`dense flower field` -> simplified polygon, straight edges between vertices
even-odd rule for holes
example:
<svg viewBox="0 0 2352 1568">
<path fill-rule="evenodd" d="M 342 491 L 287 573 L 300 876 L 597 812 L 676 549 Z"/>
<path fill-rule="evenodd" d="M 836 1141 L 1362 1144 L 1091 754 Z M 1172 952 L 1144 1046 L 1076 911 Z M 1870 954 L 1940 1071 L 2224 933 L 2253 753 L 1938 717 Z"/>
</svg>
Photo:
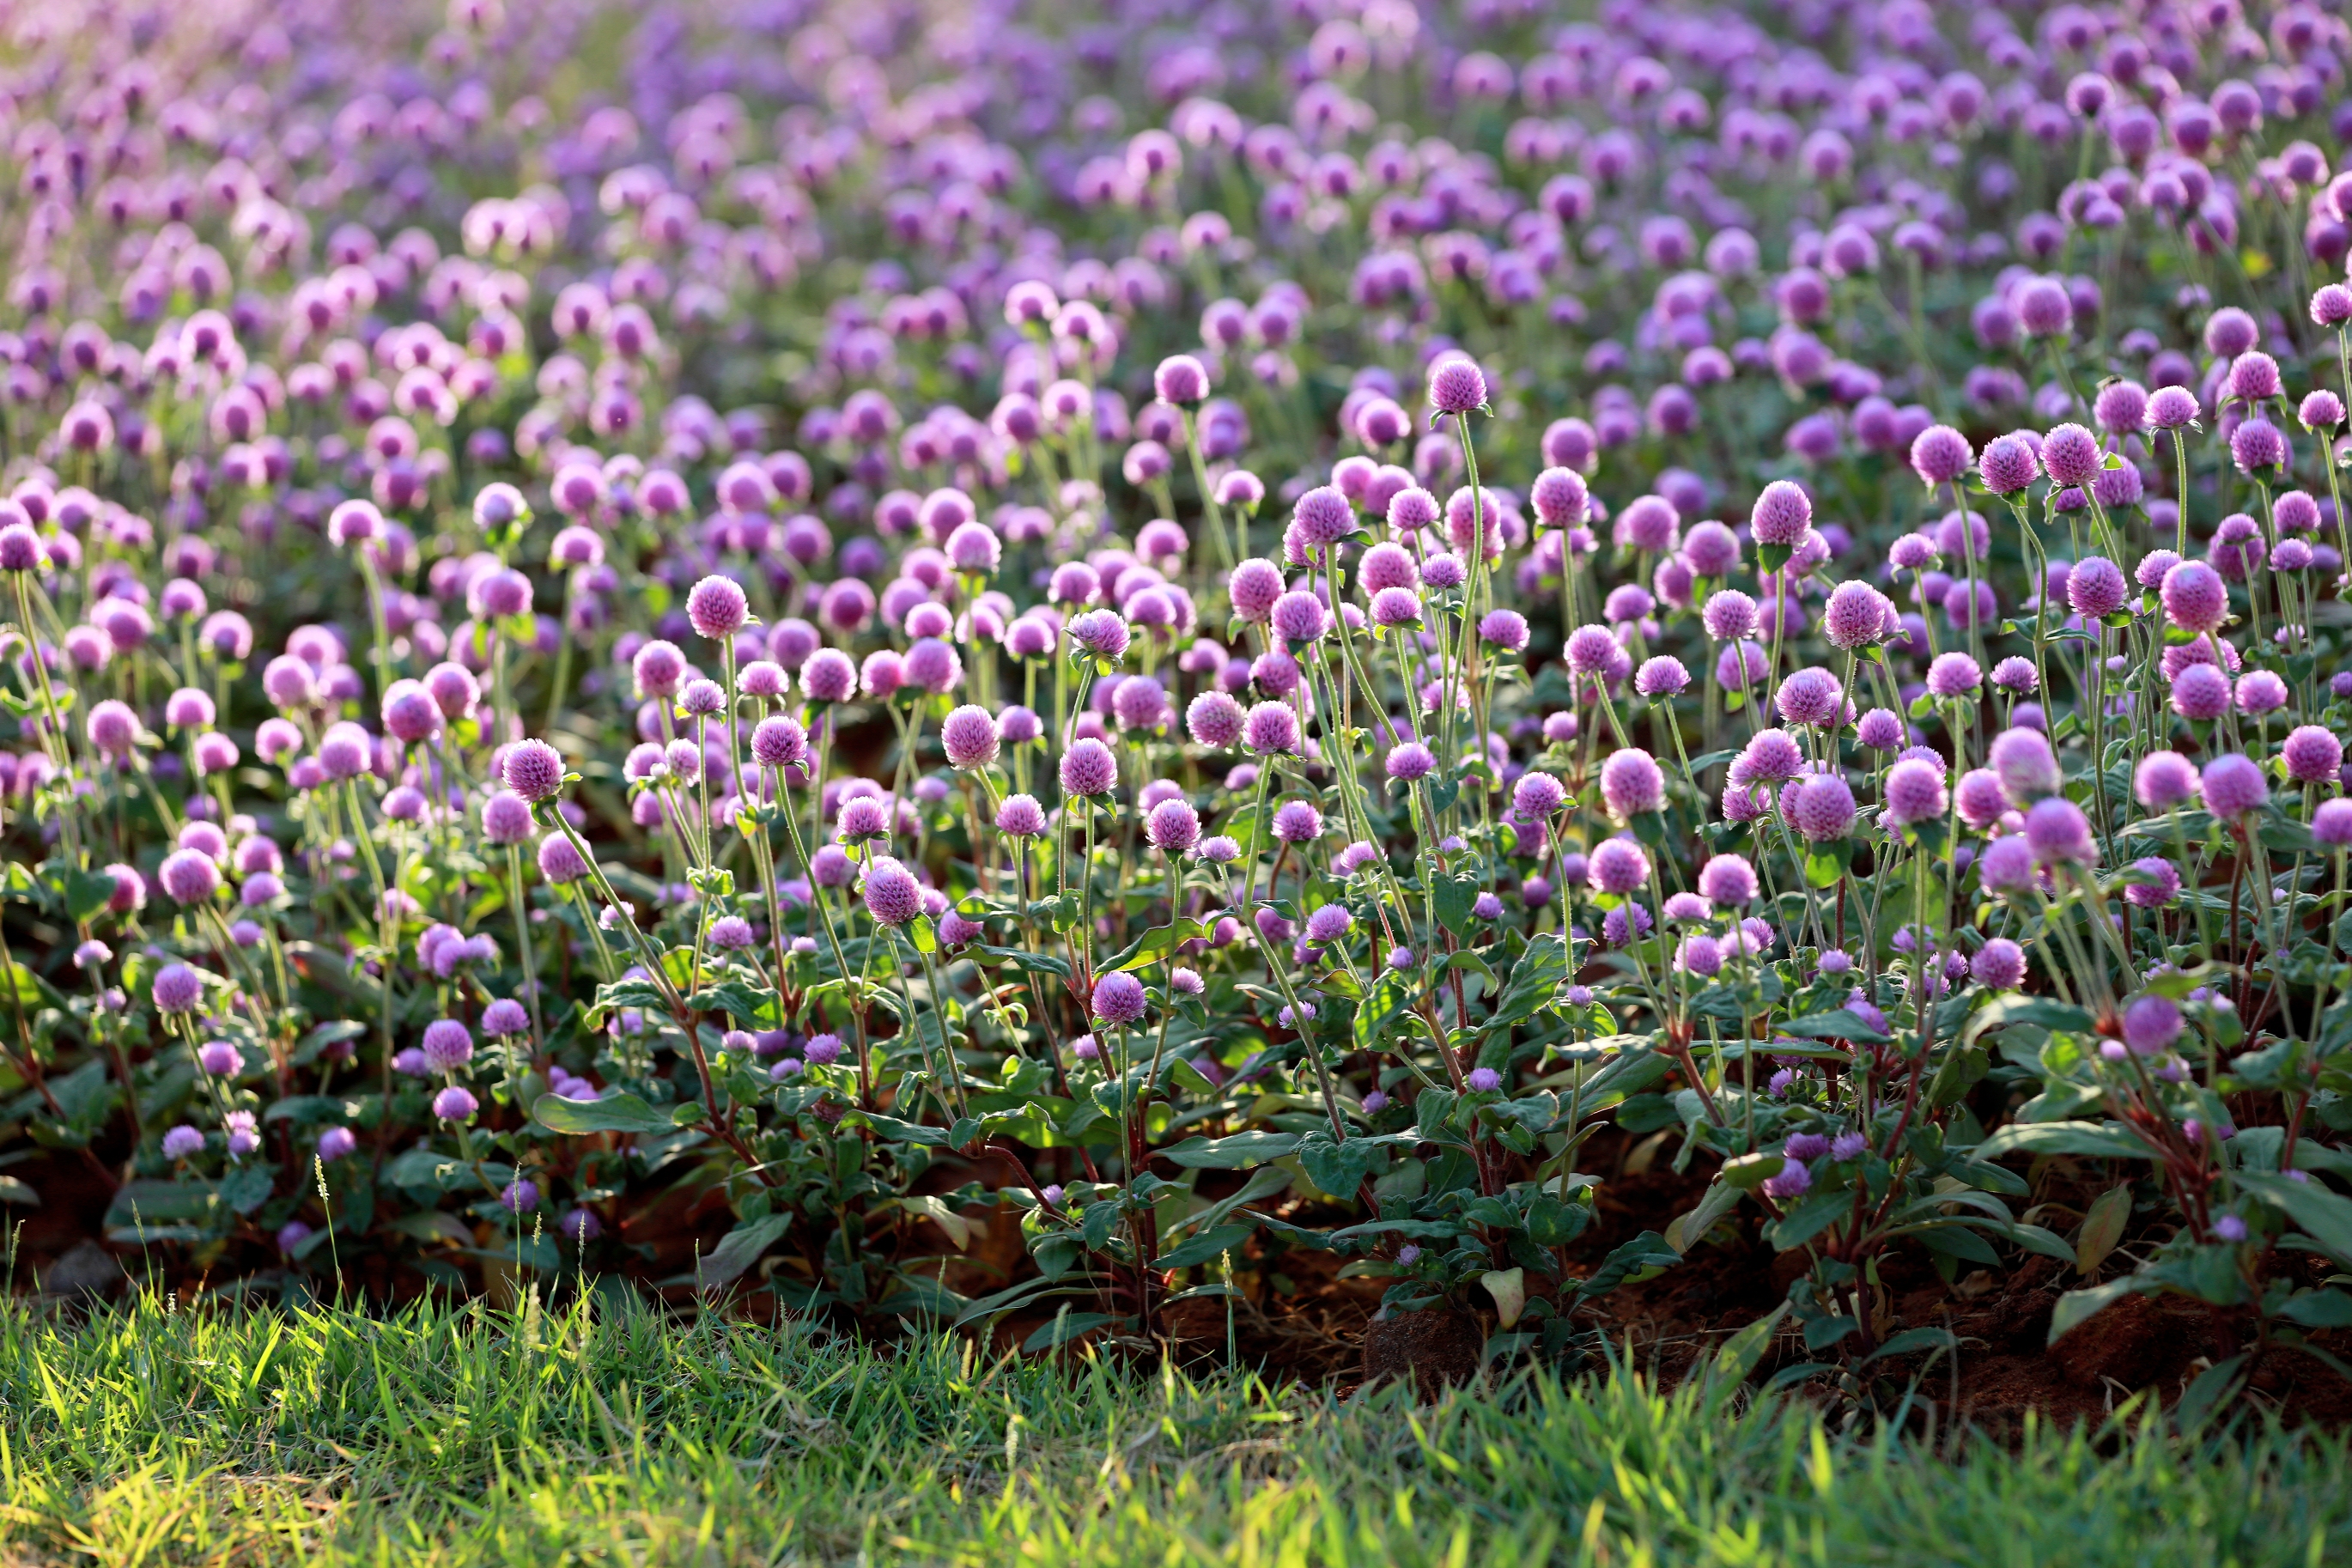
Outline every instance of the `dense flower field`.
<svg viewBox="0 0 2352 1568">
<path fill-rule="evenodd" d="M 7 616 L 0 1160 L 102 1184 L 105 1238 L 170 1277 L 556 1290 L 698 1237 L 687 1283 L 887 1332 L 902 1317 L 1141 1341 L 1309 1252 L 1383 1282 L 1391 1313 L 1447 1304 L 1558 1352 L 1595 1296 L 1662 1268 L 1730 1268 L 1735 1237 L 1795 1258 L 1779 1325 L 1827 1373 L 1949 1342 L 1890 1318 L 1881 1263 L 1919 1254 L 1949 1283 L 2048 1257 L 2073 1277 L 2053 1338 L 2133 1292 L 2197 1300 L 2243 1357 L 2352 1324 L 2351 1058 L 2347 532 L 2336 457 L 2352 373 L 2346 24 L 2309 5 L 1635 6 L 1571 19 L 1517 2 L 1067 6 L 452 1 L 331 19 L 232 5 L 120 19 L 23 11 L 10 42 L 0 613 Z M 1578 1158 L 1606 1128 L 1709 1180 L 1696 1205 L 1596 1259 L 1576 1250 L 1604 1185 Z M 953 1262 L 1008 1209 L 1028 1256 L 979 1292 Z"/>
</svg>

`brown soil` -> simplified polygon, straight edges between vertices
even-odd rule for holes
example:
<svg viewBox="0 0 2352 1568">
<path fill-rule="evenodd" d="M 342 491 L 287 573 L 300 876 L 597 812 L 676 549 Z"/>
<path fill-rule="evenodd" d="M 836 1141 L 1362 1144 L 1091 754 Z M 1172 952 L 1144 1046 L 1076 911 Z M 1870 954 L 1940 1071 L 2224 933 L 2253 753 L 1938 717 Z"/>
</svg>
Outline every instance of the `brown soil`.
<svg viewBox="0 0 2352 1568">
<path fill-rule="evenodd" d="M 1913 1392 L 1914 1407 L 2012 1436 L 2032 1411 L 2046 1420 L 2097 1423 L 2137 1393 L 2170 1406 L 2207 1366 L 2247 1348 L 2252 1324 L 2176 1298 L 2126 1297 L 2051 1347 L 2045 1339 L 2056 1298 L 2084 1283 L 2070 1266 L 2034 1256 L 2008 1271 L 1969 1270 L 1948 1283 L 1917 1250 L 1888 1254 L 1871 1310 L 1881 1337 L 1924 1325 L 1948 1328 L 1960 1342 L 1958 1356 L 1891 1358 L 1868 1369 L 1884 1406 Z M 1268 1266 L 1254 1247 L 1237 1264 L 1234 1296 L 1201 1296 L 1164 1310 L 1164 1347 L 1196 1369 L 1237 1363 L 1345 1391 L 1365 1384 L 1411 1377 L 1422 1397 L 1478 1376 L 1492 1305 L 1476 1290 L 1459 1305 L 1378 1317 L 1385 1279 L 1339 1277 L 1340 1258 L 1291 1248 Z M 1743 1211 L 1657 1279 L 1622 1288 L 1577 1310 L 1576 1322 L 1666 1386 L 1707 1365 L 1725 1339 L 1775 1308 L 1804 1262 L 1801 1254 L 1777 1254 L 1759 1240 L 1757 1219 Z M 0 1215 L 16 1232 L 16 1290 L 55 1281 L 49 1299 L 119 1294 L 123 1278 L 106 1274 L 96 1244 L 110 1189 L 79 1155 L 56 1152 L 11 1169 L 44 1196 L 42 1205 Z M 1590 1143 L 1581 1164 L 1604 1177 L 1592 1226 L 1566 1254 L 1571 1278 L 1590 1272 L 1612 1247 L 1645 1230 L 1661 1231 L 1699 1200 L 1706 1180 L 1670 1169 L 1671 1150 L 1608 1131 Z M 619 1240 L 644 1247 L 630 1268 L 641 1286 L 683 1310 L 694 1304 L 693 1290 L 660 1283 L 690 1273 L 697 1244 L 706 1256 L 729 1223 L 717 1194 L 659 1198 L 621 1220 Z M 1002 1209 L 976 1222 L 961 1251 L 935 1223 L 910 1221 L 894 1243 L 898 1256 L 936 1257 L 940 1283 L 971 1297 L 1004 1289 L 1027 1271 L 1016 1217 Z M 2248 1400 L 2289 1420 L 2352 1426 L 2352 1385 L 2312 1355 L 2274 1345 L 2247 1366 Z M 398 1303 L 432 1288 L 412 1262 L 377 1253 L 350 1268 L 346 1279 L 375 1300 Z M 1053 1300 L 1000 1320 L 991 1338 L 999 1351 L 1015 1351 L 1065 1303 Z M 777 1315 L 778 1300 L 757 1273 L 740 1282 L 722 1310 L 758 1320 Z M 158 1279 L 185 1294 L 222 1283 L 268 1255 L 260 1244 L 232 1252 L 212 1277 Z M 1783 1330 L 1759 1362 L 1755 1380 L 1814 1359 L 1793 1330 Z M 166 1265 L 166 1249 L 107 1248 L 132 1278 Z M 1089 1294 L 1066 1300 L 1072 1312 L 1123 1309 L 1125 1300 Z M 2314 1336 L 2337 1358 L 2352 1360 L 2352 1330 Z M 980 1174 L 993 1183 L 1018 1180 L 1008 1162 L 991 1161 Z M 2067 1202 L 2063 1182 L 2045 1182 L 2036 1198 Z M 1139 1340 L 1118 1348 L 1155 1356 L 1160 1348 Z M 942 1167 L 947 1185 L 970 1177 L 968 1169 Z"/>
</svg>

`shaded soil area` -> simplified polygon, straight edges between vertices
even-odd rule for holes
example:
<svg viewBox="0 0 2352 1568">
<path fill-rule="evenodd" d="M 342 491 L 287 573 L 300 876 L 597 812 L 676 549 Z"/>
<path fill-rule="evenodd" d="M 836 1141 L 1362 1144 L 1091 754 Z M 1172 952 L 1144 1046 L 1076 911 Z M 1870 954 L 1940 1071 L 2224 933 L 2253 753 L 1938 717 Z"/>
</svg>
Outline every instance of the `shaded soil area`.
<svg viewBox="0 0 2352 1568">
<path fill-rule="evenodd" d="M 2015 1435 L 2030 1413 L 2064 1424 L 2099 1421 L 2137 1393 L 2170 1407 L 2207 1366 L 2251 1350 L 2246 1399 L 2293 1422 L 2352 1425 L 2352 1384 L 2302 1350 L 2252 1343 L 2252 1322 L 2179 1298 L 2126 1296 L 2055 1343 L 2046 1338 L 2058 1296 L 2089 1282 L 2070 1265 L 2030 1256 L 2008 1270 L 1970 1269 L 1947 1281 L 1916 1248 L 1886 1253 L 1867 1307 L 1880 1339 L 1910 1328 L 1943 1327 L 1958 1340 L 1958 1354 L 1888 1358 L 1867 1370 L 1882 1409 L 1904 1400 L 1998 1435 Z M 1233 1295 L 1197 1296 L 1165 1309 L 1161 1331 L 1179 1362 L 1203 1368 L 1232 1362 L 1347 1392 L 1370 1380 L 1412 1379 L 1424 1394 L 1480 1376 L 1496 1323 L 1492 1302 L 1475 1288 L 1453 1306 L 1381 1317 L 1385 1279 L 1340 1277 L 1345 1259 L 1297 1247 L 1265 1254 L 1255 1242 L 1236 1262 Z M 1608 1350 L 1669 1386 L 1706 1367 L 1727 1337 L 1773 1310 L 1807 1262 L 1802 1253 L 1774 1253 L 1746 1212 L 1718 1226 L 1674 1268 L 1594 1299 L 1575 1310 L 1576 1352 L 1592 1358 Z M 274 1299 L 284 1280 L 257 1245 L 206 1275 L 98 1239 L 110 1190 L 104 1177 L 79 1154 L 53 1152 L 11 1168 L 44 1196 L 42 1205 L 5 1212 L 16 1255 L 11 1287 L 64 1303 L 119 1296 L 139 1276 L 192 1298 L 225 1289 Z M 1706 1190 L 1702 1175 L 1672 1171 L 1669 1150 L 1609 1131 L 1593 1139 L 1580 1164 L 1602 1178 L 1592 1225 L 1565 1253 L 1570 1280 L 1591 1272 L 1612 1247 L 1646 1231 L 1662 1232 Z M 731 1222 L 716 1191 L 698 1198 L 662 1195 L 624 1220 L 611 1268 L 684 1310 L 696 1303 L 688 1278 Z M 891 1240 L 901 1257 L 929 1257 L 942 1285 L 978 1298 L 1031 1275 L 1015 1215 L 1002 1209 L 973 1221 L 962 1250 L 932 1221 L 911 1222 Z M 393 1304 L 437 1288 L 418 1257 L 377 1250 L 346 1267 L 346 1282 Z M 989 1334 L 998 1351 L 1015 1351 L 1052 1323 L 1056 1307 L 1081 1313 L 1120 1303 L 1078 1289 L 997 1319 Z M 2036 1169 L 2034 1202 L 2076 1215 L 2098 1191 L 2097 1175 L 2058 1161 Z M 782 1312 L 775 1293 L 752 1275 L 715 1304 L 731 1315 L 771 1321 Z M 1755 1380 L 1816 1359 L 1785 1321 L 1757 1365 Z M 2313 1336 L 2338 1359 L 2352 1360 L 2352 1330 Z M 883 1338 L 901 1326 L 892 1318 L 836 1326 Z M 985 1163 L 954 1173 L 1003 1184 L 1017 1178 Z M 2284 1254 L 2276 1266 L 2322 1275 L 2325 1262 Z M 503 1275 L 478 1281 L 495 1299 L 511 1293 Z M 1155 1356 L 1159 1346 L 1133 1340 L 1110 1348 Z M 2128 1265 L 2129 1237 L 2101 1277 Z"/>
</svg>

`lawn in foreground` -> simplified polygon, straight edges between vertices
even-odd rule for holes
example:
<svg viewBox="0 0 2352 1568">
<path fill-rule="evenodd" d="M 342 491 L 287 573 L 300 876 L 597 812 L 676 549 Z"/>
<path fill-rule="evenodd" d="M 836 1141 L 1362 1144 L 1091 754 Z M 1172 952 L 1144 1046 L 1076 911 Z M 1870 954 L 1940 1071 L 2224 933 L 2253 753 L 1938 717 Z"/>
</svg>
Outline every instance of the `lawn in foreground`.
<svg viewBox="0 0 2352 1568">
<path fill-rule="evenodd" d="M 1661 1395 L 1631 1371 L 1583 1381 L 1528 1375 L 1418 1410 L 1393 1388 L 1346 1401 L 1243 1375 L 1207 1378 L 989 1360 L 957 1338 L 922 1338 L 889 1351 L 705 1317 L 682 1321 L 610 1300 L 538 1315 L 428 1304 L 383 1319 L 339 1310 L 189 1311 L 145 1299 L 75 1326 L 0 1302 L 0 1562 L 499 1563 L 1370 1564 L 1497 1568 L 1533 1563 L 2319 1564 L 2352 1548 L 2352 1465 L 2343 1439 L 2251 1428 L 2190 1444 L 2151 1417 L 2098 1435 L 2031 1427 L 2015 1451 L 1966 1440 L 1943 1458 L 1833 1436 L 1807 1407 L 1691 1387 Z"/>
</svg>

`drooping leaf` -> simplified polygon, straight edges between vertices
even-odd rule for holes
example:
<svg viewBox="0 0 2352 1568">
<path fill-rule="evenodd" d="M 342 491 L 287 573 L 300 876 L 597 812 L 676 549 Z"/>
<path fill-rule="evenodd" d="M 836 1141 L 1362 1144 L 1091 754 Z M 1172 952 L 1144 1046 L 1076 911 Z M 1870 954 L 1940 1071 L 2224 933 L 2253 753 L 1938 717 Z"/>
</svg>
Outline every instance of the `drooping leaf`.
<svg viewBox="0 0 2352 1568">
<path fill-rule="evenodd" d="M 642 1133 L 668 1132 L 674 1129 L 671 1109 L 653 1106 L 635 1096 L 622 1091 L 595 1100 L 575 1100 L 550 1093 L 540 1097 L 532 1105 L 532 1119 L 551 1131 L 570 1136 L 601 1132 Z"/>
</svg>

